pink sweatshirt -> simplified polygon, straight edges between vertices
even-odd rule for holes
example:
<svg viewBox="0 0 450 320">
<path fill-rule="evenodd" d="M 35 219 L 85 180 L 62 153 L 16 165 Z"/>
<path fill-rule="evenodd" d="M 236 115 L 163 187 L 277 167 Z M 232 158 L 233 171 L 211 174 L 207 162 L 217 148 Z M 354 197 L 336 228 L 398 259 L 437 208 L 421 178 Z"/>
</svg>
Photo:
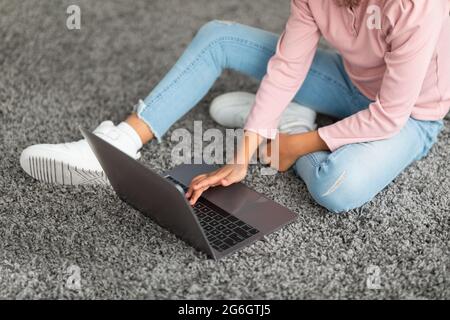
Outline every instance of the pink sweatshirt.
<svg viewBox="0 0 450 320">
<path fill-rule="evenodd" d="M 319 129 L 319 134 L 329 147 L 333 151 L 346 144 L 379 140 L 388 138 L 398 133 L 410 117 L 420 120 L 442 120 L 450 109 L 450 20 L 449 16 L 450 0 L 363 0 L 358 8 L 352 9 L 338 6 L 334 0 L 291 0 L 291 13 L 285 29 L 278 43 L 277 51 L 268 64 L 268 69 L 259 89 L 255 104 L 245 126 L 247 130 L 255 132 L 267 138 L 274 138 L 276 130 L 281 114 L 300 88 L 311 66 L 321 34 L 342 55 L 346 69 L 354 84 L 361 92 L 374 102 L 366 109 L 333 124 Z M 379 24 L 374 19 L 378 7 L 380 14 Z"/>
</svg>

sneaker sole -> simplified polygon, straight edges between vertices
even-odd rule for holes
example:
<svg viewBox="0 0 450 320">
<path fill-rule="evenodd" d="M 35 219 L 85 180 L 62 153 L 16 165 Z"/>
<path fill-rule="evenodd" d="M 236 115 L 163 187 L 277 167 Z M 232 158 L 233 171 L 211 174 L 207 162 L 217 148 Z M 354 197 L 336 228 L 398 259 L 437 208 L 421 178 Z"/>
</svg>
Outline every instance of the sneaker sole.
<svg viewBox="0 0 450 320">
<path fill-rule="evenodd" d="M 29 175 L 38 180 L 43 182 L 64 185 L 111 185 L 103 171 L 93 171 L 75 167 L 77 166 L 72 166 L 66 163 L 54 160 L 54 159 L 38 157 L 30 157 L 22 164 L 23 168 Z"/>
</svg>

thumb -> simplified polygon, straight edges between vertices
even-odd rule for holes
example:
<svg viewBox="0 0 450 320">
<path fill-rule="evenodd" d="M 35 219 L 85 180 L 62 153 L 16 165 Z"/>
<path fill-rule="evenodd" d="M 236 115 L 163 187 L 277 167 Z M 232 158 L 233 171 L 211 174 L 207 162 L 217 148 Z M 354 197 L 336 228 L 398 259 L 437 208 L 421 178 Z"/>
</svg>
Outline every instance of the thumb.
<svg viewBox="0 0 450 320">
<path fill-rule="evenodd" d="M 226 187 L 232 184 L 233 182 L 232 183 L 229 179 L 225 178 L 224 180 L 223 178 L 221 182 L 222 186 Z"/>
</svg>

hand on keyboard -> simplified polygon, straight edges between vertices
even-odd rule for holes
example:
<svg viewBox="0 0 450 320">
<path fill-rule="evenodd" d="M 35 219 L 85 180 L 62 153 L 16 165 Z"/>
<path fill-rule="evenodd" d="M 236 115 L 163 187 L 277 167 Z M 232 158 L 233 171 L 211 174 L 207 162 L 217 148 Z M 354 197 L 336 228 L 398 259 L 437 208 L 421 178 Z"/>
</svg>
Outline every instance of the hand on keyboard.
<svg viewBox="0 0 450 320">
<path fill-rule="evenodd" d="M 186 198 L 190 199 L 190 204 L 194 205 L 200 197 L 202 193 L 209 189 L 211 187 L 220 186 L 228 186 L 232 184 L 237 183 L 243 180 L 246 176 L 248 170 L 248 166 L 244 164 L 227 164 L 219 169 L 207 174 L 203 174 L 198 176 L 193 179 L 186 194 Z"/>
</svg>

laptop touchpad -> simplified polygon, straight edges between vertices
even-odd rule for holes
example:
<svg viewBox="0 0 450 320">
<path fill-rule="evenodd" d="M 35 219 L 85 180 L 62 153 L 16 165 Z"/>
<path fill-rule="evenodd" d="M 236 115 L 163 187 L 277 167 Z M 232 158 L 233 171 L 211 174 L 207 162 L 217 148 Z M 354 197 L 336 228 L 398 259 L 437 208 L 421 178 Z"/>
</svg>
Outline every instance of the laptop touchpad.
<svg viewBox="0 0 450 320">
<path fill-rule="evenodd" d="M 224 210 L 238 217 L 244 217 L 248 214 L 257 213 L 258 207 L 263 206 L 268 200 L 264 197 L 248 188 L 244 185 L 239 183 L 240 184 L 235 184 L 228 187 L 216 187 L 208 190 L 202 195 L 207 199 Z"/>
<path fill-rule="evenodd" d="M 224 210 L 238 217 L 244 218 L 250 215 L 261 214 L 267 208 L 268 200 L 264 197 L 241 183 L 237 183 L 225 188 L 226 187 L 217 187 L 207 190 L 202 196 Z M 186 185 L 187 186 L 191 183 L 192 178 L 200 174 L 210 172 L 218 168 L 217 166 L 205 165 L 180 165 L 167 173 Z"/>
</svg>

